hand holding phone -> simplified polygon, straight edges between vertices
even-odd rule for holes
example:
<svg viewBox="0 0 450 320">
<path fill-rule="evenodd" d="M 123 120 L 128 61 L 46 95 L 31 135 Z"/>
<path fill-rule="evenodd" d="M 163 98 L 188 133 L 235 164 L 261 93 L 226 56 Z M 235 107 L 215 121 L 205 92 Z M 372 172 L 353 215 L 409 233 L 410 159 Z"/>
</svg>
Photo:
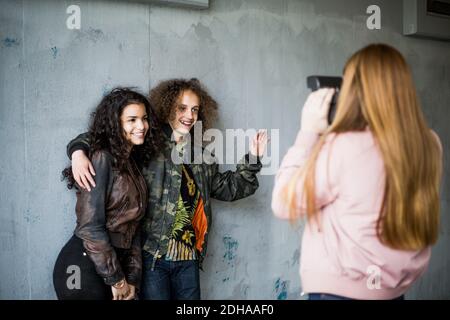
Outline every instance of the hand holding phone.
<svg viewBox="0 0 450 320">
<path fill-rule="evenodd" d="M 313 92 L 318 90 L 322 88 L 334 88 L 335 92 L 331 100 L 330 106 L 327 119 L 330 126 L 334 118 L 336 111 L 337 101 L 339 93 L 340 88 L 342 83 L 342 77 L 328 76 L 323 76 L 313 75 L 307 77 L 307 87 L 313 91 Z"/>
</svg>

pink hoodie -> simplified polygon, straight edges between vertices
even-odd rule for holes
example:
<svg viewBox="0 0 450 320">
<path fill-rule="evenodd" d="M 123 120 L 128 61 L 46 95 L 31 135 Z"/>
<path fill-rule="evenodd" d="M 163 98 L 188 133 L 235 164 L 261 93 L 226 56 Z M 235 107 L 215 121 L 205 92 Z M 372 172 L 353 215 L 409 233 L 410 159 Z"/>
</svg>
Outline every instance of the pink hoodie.
<svg viewBox="0 0 450 320">
<path fill-rule="evenodd" d="M 425 270 L 429 261 L 431 251 L 429 247 L 420 251 L 404 251 L 391 249 L 380 242 L 376 234 L 376 225 L 382 203 L 385 178 L 383 160 L 370 130 L 359 132 L 350 132 L 329 136 L 319 154 L 316 165 L 316 205 L 322 210 L 318 214 L 321 230 L 314 221 L 308 222 L 304 230 L 300 263 L 300 273 L 303 291 L 309 293 L 328 293 L 358 299 L 393 299 L 405 293 L 411 285 Z M 276 217 L 289 220 L 288 208 L 284 199 L 285 189 L 294 173 L 305 163 L 319 137 L 315 134 L 300 131 L 293 146 L 289 149 L 276 176 L 272 199 L 272 209 Z M 297 184 L 297 214 L 305 215 L 305 207 L 300 201 L 304 192 L 302 182 Z"/>
</svg>

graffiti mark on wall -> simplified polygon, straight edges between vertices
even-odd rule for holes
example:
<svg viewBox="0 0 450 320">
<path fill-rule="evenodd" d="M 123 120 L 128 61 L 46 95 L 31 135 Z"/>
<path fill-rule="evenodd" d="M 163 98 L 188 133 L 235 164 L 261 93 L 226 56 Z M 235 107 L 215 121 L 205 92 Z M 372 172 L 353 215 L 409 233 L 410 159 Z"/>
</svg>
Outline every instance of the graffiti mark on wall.
<svg viewBox="0 0 450 320">
<path fill-rule="evenodd" d="M 2 39 L 2 41 L 1 42 L 3 47 L 11 47 L 18 46 L 20 45 L 20 41 L 19 39 L 6 37 L 7 38 Z"/>
<path fill-rule="evenodd" d="M 56 46 L 51 48 L 53 59 L 56 59 L 58 52 L 58 50 Z"/>
<path fill-rule="evenodd" d="M 287 298 L 287 294 L 289 285 L 289 281 L 284 281 L 279 278 L 278 277 L 275 283 L 275 291 L 276 299 L 279 300 L 286 300 Z"/>
<path fill-rule="evenodd" d="M 235 239 L 228 235 L 225 235 L 223 238 L 224 248 L 225 246 L 225 251 L 223 257 L 224 261 L 225 261 L 230 265 L 234 264 L 234 260 L 236 256 L 236 252 L 238 247 L 238 243 Z"/>
</svg>

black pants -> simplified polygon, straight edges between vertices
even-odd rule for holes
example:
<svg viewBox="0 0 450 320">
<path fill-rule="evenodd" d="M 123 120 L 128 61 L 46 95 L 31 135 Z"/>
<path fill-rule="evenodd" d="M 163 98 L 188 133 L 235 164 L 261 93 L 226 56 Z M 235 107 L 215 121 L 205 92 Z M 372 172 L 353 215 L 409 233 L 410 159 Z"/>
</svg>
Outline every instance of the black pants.
<svg viewBox="0 0 450 320">
<path fill-rule="evenodd" d="M 53 273 L 53 282 L 58 300 L 111 300 L 112 296 L 111 287 L 106 285 L 101 277 L 96 272 L 94 264 L 85 252 L 83 245 L 82 240 L 74 235 L 61 250 L 56 261 Z"/>
</svg>

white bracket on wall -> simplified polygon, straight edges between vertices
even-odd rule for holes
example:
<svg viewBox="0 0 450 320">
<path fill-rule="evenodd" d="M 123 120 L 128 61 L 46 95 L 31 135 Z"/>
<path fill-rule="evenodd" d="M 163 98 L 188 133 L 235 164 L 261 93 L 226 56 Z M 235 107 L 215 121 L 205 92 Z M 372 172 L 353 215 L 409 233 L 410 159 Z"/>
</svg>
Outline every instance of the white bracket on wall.
<svg viewBox="0 0 450 320">
<path fill-rule="evenodd" d="M 163 5 L 182 7 L 190 8 L 195 9 L 205 9 L 209 8 L 209 0 L 113 0 L 116 1 L 123 1 L 141 3 L 147 3 Z"/>
<path fill-rule="evenodd" d="M 439 39 L 450 40 L 450 0 L 403 0 L 403 34 L 410 36 L 426 37 Z"/>
</svg>

